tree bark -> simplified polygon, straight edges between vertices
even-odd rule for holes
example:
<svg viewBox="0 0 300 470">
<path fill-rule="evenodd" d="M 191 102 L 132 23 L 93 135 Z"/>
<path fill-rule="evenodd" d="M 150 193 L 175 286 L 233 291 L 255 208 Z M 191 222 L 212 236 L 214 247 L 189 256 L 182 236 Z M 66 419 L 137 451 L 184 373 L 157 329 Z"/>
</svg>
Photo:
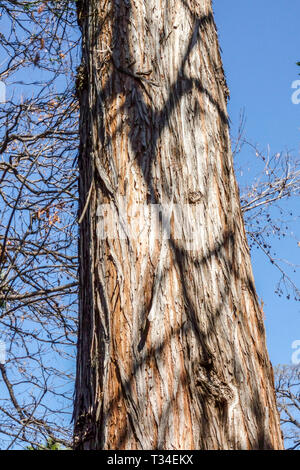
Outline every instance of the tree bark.
<svg viewBox="0 0 300 470">
<path fill-rule="evenodd" d="M 262 314 L 256 293 L 232 161 L 226 101 L 228 93 L 220 56 L 217 33 L 210 0 L 113 0 L 80 2 L 79 15 L 83 41 L 82 76 L 80 91 L 81 116 L 80 121 L 80 310 L 75 410 L 75 449 L 280 449 L 283 445 L 275 399 L 273 374 L 266 347 Z"/>
</svg>

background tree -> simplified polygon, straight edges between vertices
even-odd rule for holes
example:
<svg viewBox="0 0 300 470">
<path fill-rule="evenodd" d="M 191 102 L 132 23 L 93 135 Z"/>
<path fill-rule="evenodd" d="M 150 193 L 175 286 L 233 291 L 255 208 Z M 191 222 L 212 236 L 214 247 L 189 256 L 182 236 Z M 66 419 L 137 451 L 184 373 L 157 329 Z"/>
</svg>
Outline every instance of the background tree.
<svg viewBox="0 0 300 470">
<path fill-rule="evenodd" d="M 275 400 L 272 369 L 267 355 L 261 309 L 256 295 L 232 162 L 226 106 L 227 90 L 220 57 L 217 37 L 210 0 L 170 2 L 166 8 L 150 2 L 80 2 L 79 18 L 83 34 L 80 139 L 80 272 L 79 333 L 75 418 L 75 447 L 82 449 L 227 449 L 282 448 L 282 442 Z M 147 209 L 131 210 L 134 204 L 174 207 L 168 234 L 167 213 L 151 218 Z M 103 203 L 115 225 L 103 241 L 102 233 Z M 157 238 L 152 230 L 155 220 L 163 236 Z M 197 247 L 188 244 L 197 240 Z M 143 236 L 134 236 L 140 230 Z"/>
<path fill-rule="evenodd" d="M 300 448 L 300 365 L 284 365 L 282 366 L 277 366 L 275 370 L 275 380 L 276 392 L 279 410 L 281 414 L 281 422 L 284 435 L 287 444 L 287 448 L 294 450 Z"/>
<path fill-rule="evenodd" d="M 256 248 L 260 250 L 279 273 L 279 278 L 274 292 L 280 297 L 284 296 L 288 299 L 300 300 L 299 284 L 297 285 L 297 276 L 299 265 L 291 260 L 284 258 L 281 250 L 281 255 L 274 247 L 274 239 L 280 240 L 289 239 L 289 243 L 300 245 L 299 239 L 293 231 L 293 226 L 299 218 L 299 214 L 291 209 L 291 201 L 300 195 L 300 180 L 299 159 L 287 150 L 270 154 L 270 148 L 262 149 L 256 144 L 251 143 L 244 135 L 245 115 L 243 110 L 240 117 L 240 122 L 237 136 L 232 139 L 236 173 L 242 177 L 247 170 L 252 172 L 245 186 L 241 177 L 239 182 L 241 207 L 243 212 L 250 249 Z"/>
<path fill-rule="evenodd" d="M 64 1 L 49 2 L 31 1 L 1 1 L 0 77 L 7 85 L 7 104 L 0 104 L 0 154 L 1 203 L 0 207 L 1 277 L 0 300 L 1 340 L 6 342 L 6 363 L 1 366 L 0 434 L 1 448 L 26 447 L 28 442 L 34 449 L 44 444 L 47 439 L 70 446 L 72 432 L 70 423 L 73 385 L 73 354 L 75 349 L 77 272 L 77 201 L 76 197 L 77 173 L 77 100 L 75 96 L 74 82 L 79 53 L 79 32 L 76 24 L 75 3 Z M 257 245 L 277 264 L 272 248 L 272 239 L 266 233 L 273 234 L 276 225 L 275 233 L 282 234 L 288 218 L 283 211 L 276 223 L 271 208 L 279 204 L 282 197 L 289 198 L 299 193 L 297 162 L 290 154 L 271 157 L 262 153 L 257 147 L 253 146 L 254 157 L 264 163 L 253 184 L 241 189 L 241 199 L 249 241 L 257 238 Z M 237 170 L 242 164 L 240 156 L 247 145 L 241 131 L 234 143 Z M 296 291 L 288 278 L 296 285 L 284 266 L 279 263 L 281 287 L 283 281 L 288 289 L 287 296 Z M 78 91 L 86 86 L 84 70 L 79 69 L 77 83 Z M 268 240 L 262 241 L 260 233 Z"/>
</svg>

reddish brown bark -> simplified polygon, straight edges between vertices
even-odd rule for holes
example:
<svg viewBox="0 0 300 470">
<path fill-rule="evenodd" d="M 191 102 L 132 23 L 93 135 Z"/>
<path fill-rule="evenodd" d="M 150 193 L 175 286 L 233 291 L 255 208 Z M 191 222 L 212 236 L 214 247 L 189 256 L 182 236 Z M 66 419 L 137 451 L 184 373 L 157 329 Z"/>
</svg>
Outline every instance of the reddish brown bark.
<svg viewBox="0 0 300 470">
<path fill-rule="evenodd" d="M 272 369 L 266 349 L 264 325 L 255 289 L 231 154 L 226 105 L 227 89 L 220 56 L 216 29 L 210 0 L 172 0 L 165 2 L 155 0 L 83 1 L 80 17 L 83 36 L 83 63 L 87 73 L 81 91 L 80 209 L 83 213 L 80 232 L 80 317 L 75 415 L 75 447 L 85 449 L 276 449 L 283 447 L 275 399 Z M 114 235 L 110 226 L 107 237 L 100 236 L 104 214 L 114 220 Z M 157 217 L 158 204 L 164 205 L 161 216 Z M 155 227 L 160 229 L 163 236 L 155 236 Z M 124 222 L 131 232 L 124 235 Z M 170 236 L 167 230 L 170 214 Z"/>
</svg>

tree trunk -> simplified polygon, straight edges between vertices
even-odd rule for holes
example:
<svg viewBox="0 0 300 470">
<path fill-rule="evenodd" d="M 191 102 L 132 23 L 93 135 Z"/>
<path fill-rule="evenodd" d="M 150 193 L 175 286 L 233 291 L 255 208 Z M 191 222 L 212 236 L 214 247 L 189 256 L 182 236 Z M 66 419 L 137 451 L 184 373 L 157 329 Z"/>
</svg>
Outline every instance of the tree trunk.
<svg viewBox="0 0 300 470">
<path fill-rule="evenodd" d="M 80 189 L 80 316 L 75 411 L 75 447 L 79 449 L 272 449 L 283 448 L 275 397 L 272 368 L 267 354 L 263 319 L 255 289 L 232 160 L 226 104 L 227 91 L 210 0 L 105 0 L 80 1 L 79 16 L 83 38 L 83 61 L 78 80 L 81 106 Z"/>
</svg>

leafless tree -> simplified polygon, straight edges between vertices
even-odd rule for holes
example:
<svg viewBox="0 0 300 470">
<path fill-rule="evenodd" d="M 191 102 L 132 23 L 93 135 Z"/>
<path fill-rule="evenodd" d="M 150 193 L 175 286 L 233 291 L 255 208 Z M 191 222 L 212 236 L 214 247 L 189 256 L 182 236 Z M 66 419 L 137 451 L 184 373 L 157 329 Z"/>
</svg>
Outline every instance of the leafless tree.
<svg viewBox="0 0 300 470">
<path fill-rule="evenodd" d="M 283 365 L 277 367 L 275 370 L 275 386 L 277 398 L 277 401 L 281 417 L 281 422 L 283 433 L 287 444 L 286 448 L 294 450 L 300 448 L 300 365 Z"/>
<path fill-rule="evenodd" d="M 69 446 L 71 434 L 70 427 L 73 386 L 73 374 L 72 361 L 76 339 L 77 267 L 76 226 L 77 206 L 76 194 L 77 180 L 77 101 L 74 88 L 74 73 L 77 57 L 78 36 L 74 27 L 75 12 L 69 2 L 9 2 L 0 2 L 2 30 L 0 46 L 1 58 L 0 78 L 7 86 L 7 101 L 0 105 L 0 308 L 1 340 L 6 346 L 6 362 L 0 366 L 1 387 L 0 422 L 1 447 L 8 448 L 30 444 L 44 443 L 48 438 Z"/>
<path fill-rule="evenodd" d="M 295 248 L 300 247 L 300 234 L 295 233 L 294 227 L 299 220 L 299 214 L 290 208 L 300 194 L 300 161 L 291 151 L 282 151 L 271 154 L 269 146 L 263 151 L 258 144 L 254 144 L 245 137 L 245 111 L 241 112 L 237 136 L 232 139 L 235 162 L 236 172 L 240 179 L 240 197 L 250 249 L 257 248 L 263 252 L 266 258 L 279 273 L 279 279 L 275 287 L 275 293 L 288 299 L 292 298 L 300 302 L 300 292 L 297 280 L 299 265 L 292 260 L 286 259 L 283 249 L 280 253 L 274 247 L 275 239 L 283 240 L 287 239 Z M 247 184 L 243 183 L 242 175 L 247 174 Z"/>
</svg>

